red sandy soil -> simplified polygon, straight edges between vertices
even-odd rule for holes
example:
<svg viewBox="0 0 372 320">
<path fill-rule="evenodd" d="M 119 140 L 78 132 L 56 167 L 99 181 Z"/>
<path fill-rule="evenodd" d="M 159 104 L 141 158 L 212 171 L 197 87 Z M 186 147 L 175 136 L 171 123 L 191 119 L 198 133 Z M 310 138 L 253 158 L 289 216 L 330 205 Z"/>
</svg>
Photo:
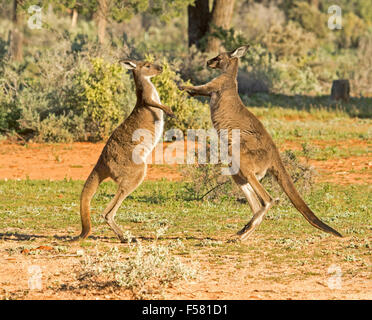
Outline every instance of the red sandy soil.
<svg viewBox="0 0 372 320">
<path fill-rule="evenodd" d="M 321 263 L 315 266 L 289 264 L 284 261 L 275 263 L 265 259 L 264 249 L 261 256 L 254 253 L 246 253 L 240 257 L 223 254 L 214 257 L 217 261 L 210 263 L 211 256 L 207 254 L 193 253 L 189 258 L 181 257 L 182 262 L 197 270 L 198 274 L 197 278 L 190 281 L 180 281 L 165 289 L 161 296 L 155 294 L 154 298 L 199 300 L 210 299 L 228 299 L 255 300 L 278 299 L 282 300 L 313 299 L 371 299 L 372 283 L 368 269 L 362 263 L 348 262 L 342 261 L 342 275 L 340 287 L 336 288 L 329 287 L 330 275 L 327 270 L 333 263 Z M 28 252 L 19 252 L 19 248 L 22 244 L 16 236 L 9 236 L 1 241 L 0 270 L 0 298 L 7 299 L 48 300 L 52 299 L 75 300 L 95 300 L 134 299 L 133 294 L 128 290 L 109 285 L 103 286 L 78 282 L 75 273 L 86 251 L 75 242 L 67 244 L 69 253 L 59 253 L 53 246 L 62 244 L 54 240 L 48 242 L 47 249 L 42 250 L 38 244 L 47 239 L 36 239 L 32 244 L 40 250 L 35 254 Z M 40 268 L 41 289 L 30 289 L 29 285 L 30 277 L 30 267 Z M 336 250 L 340 246 L 344 246 L 341 241 L 327 239 L 327 245 L 330 250 Z M 117 243 L 117 238 L 110 240 L 103 240 L 108 247 L 123 245 Z M 259 235 L 250 240 L 250 244 L 260 245 Z M 14 252 L 9 254 L 11 248 Z M 344 242 L 350 241 L 344 238 Z"/>
<path fill-rule="evenodd" d="M 252 252 L 236 257 L 225 255 L 213 256 L 219 263 L 210 263 L 211 255 L 196 253 L 189 258 L 179 257 L 187 264 L 196 262 L 201 277 L 193 281 L 176 284 L 164 292 L 163 299 L 241 299 L 248 300 L 271 299 L 371 299 L 372 285 L 370 274 L 365 266 L 356 262 L 342 262 L 342 287 L 338 289 L 330 289 L 326 283 L 330 276 L 327 272 L 329 265 L 319 264 L 316 269 L 306 265 L 289 265 L 285 262 L 274 264 L 265 260 L 265 250 L 260 256 Z M 53 239 L 53 234 L 36 235 L 31 242 L 23 237 L 22 233 L 9 233 L 5 230 L 0 239 L 0 299 L 36 299 L 40 300 L 57 299 L 132 299 L 133 295 L 127 290 L 108 286 L 101 288 L 80 286 L 73 274 L 74 268 L 82 258 L 75 254 L 82 248 L 78 242 L 71 243 L 66 241 Z M 33 144 L 23 145 L 2 141 L 0 145 L 0 179 L 41 179 L 60 180 L 64 179 L 85 180 L 96 162 L 105 143 L 78 143 L 49 145 L 45 144 Z M 371 173 L 372 159 L 365 156 L 342 159 L 333 159 L 325 161 L 310 161 L 319 172 L 318 181 L 326 181 L 343 184 L 372 184 Z M 150 165 L 146 179 L 153 180 L 164 178 L 175 181 L 182 179 L 176 165 Z M 42 274 L 42 290 L 30 290 L 28 282 L 30 279 L 29 266 L 40 266 Z M 349 237 L 341 239 L 324 239 L 330 251 L 337 252 L 339 246 L 345 246 L 350 241 Z M 280 150 L 301 148 L 299 143 L 286 142 Z M 101 239 L 108 246 L 118 246 L 117 238 Z M 349 140 L 337 143 L 346 148 L 361 142 Z M 260 246 L 259 234 L 250 240 L 250 245 Z M 68 247 L 68 254 L 60 253 L 54 249 L 62 245 Z M 320 141 L 312 143 L 321 146 L 325 143 Z M 25 244 L 32 245 L 31 249 L 23 248 Z"/>
<path fill-rule="evenodd" d="M 104 143 L 81 143 L 59 144 L 36 144 L 34 143 L 23 145 L 2 141 L 0 144 L 0 179 L 40 179 L 61 180 L 65 179 L 80 180 L 85 180 L 94 166 L 104 146 Z M 324 161 L 310 160 L 309 163 L 314 166 L 319 173 L 317 180 L 321 182 L 325 181 L 343 184 L 372 184 L 372 159 L 367 156 L 356 156 L 342 159 L 331 159 Z M 146 179 L 151 180 L 167 179 L 171 181 L 181 180 L 182 177 L 176 165 L 172 164 L 160 165 L 149 165 L 148 173 Z M 348 140 L 335 142 L 312 141 L 312 144 L 322 147 L 330 145 L 346 148 L 350 146 L 360 145 L 367 146 L 367 142 L 356 140 Z M 299 143 L 288 141 L 281 146 L 281 150 L 288 149 L 299 150 L 301 147 Z M 163 148 L 165 151 L 168 145 L 165 143 Z"/>
</svg>

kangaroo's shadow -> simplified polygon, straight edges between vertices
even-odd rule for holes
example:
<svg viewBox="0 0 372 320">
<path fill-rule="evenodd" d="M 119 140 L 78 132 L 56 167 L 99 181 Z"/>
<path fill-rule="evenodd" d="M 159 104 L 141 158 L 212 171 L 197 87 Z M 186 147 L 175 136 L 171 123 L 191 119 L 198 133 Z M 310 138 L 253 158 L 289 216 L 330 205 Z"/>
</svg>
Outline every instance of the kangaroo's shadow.
<svg viewBox="0 0 372 320">
<path fill-rule="evenodd" d="M 32 240 L 37 239 L 52 239 L 61 241 L 66 242 L 75 242 L 79 240 L 79 238 L 75 236 L 62 235 L 55 235 L 51 236 L 47 235 L 27 234 L 15 232 L 6 232 L 4 233 L 0 233 L 0 239 L 6 241 L 14 241 L 19 242 Z M 159 237 L 157 238 L 153 237 L 139 236 L 134 239 L 134 241 L 138 240 L 150 242 L 154 242 L 158 240 L 197 240 L 201 241 L 206 240 L 218 241 L 222 239 L 207 237 L 187 236 L 183 237 L 177 236 L 173 236 Z M 115 236 L 110 237 L 106 236 L 92 236 L 92 235 L 87 238 L 89 240 L 97 240 L 105 242 L 116 242 L 121 243 Z"/>
<path fill-rule="evenodd" d="M 67 242 L 74 242 L 78 239 L 76 236 L 60 235 L 54 235 L 52 236 L 48 235 L 26 234 L 15 232 L 7 232 L 5 233 L 0 233 L 0 239 L 6 241 L 15 241 L 17 242 L 33 240 L 38 239 L 52 239 Z M 91 236 L 90 239 L 97 240 L 107 240 L 111 239 L 111 237 L 101 236 Z"/>
</svg>

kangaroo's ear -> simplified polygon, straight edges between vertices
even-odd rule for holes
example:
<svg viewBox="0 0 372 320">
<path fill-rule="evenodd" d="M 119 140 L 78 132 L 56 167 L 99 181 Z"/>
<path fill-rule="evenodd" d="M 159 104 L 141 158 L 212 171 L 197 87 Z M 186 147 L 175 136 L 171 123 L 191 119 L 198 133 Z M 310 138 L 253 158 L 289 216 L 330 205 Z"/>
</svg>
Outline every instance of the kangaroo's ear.
<svg viewBox="0 0 372 320">
<path fill-rule="evenodd" d="M 235 58 L 239 58 L 246 54 L 247 50 L 248 52 L 249 45 L 244 45 L 246 46 L 242 46 L 236 49 L 230 53 L 230 57 Z"/>
<path fill-rule="evenodd" d="M 135 69 L 137 67 L 136 63 L 130 60 L 122 60 L 120 61 L 122 65 L 126 68 L 130 70 Z"/>
</svg>

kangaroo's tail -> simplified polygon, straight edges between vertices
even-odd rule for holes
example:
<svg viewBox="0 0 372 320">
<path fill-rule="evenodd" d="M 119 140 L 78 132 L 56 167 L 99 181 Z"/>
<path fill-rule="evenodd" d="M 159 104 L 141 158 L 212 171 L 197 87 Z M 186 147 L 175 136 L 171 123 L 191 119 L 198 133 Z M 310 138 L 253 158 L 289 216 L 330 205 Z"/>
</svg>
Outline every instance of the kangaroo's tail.
<svg viewBox="0 0 372 320">
<path fill-rule="evenodd" d="M 343 237 L 340 233 L 321 221 L 312 211 L 306 204 L 297 191 L 292 180 L 290 176 L 287 172 L 280 158 L 279 154 L 277 154 L 277 159 L 273 168 L 273 173 L 276 177 L 280 185 L 291 201 L 295 207 L 305 218 L 310 224 L 319 229 L 325 232 L 327 232 L 339 237 Z"/>
<path fill-rule="evenodd" d="M 102 180 L 101 180 L 97 171 L 94 168 L 93 170 L 87 179 L 84 186 L 81 194 L 80 203 L 80 211 L 82 227 L 82 231 L 79 237 L 85 239 L 90 235 L 91 231 L 90 207 L 90 202 L 96 191 L 99 185 Z"/>
</svg>

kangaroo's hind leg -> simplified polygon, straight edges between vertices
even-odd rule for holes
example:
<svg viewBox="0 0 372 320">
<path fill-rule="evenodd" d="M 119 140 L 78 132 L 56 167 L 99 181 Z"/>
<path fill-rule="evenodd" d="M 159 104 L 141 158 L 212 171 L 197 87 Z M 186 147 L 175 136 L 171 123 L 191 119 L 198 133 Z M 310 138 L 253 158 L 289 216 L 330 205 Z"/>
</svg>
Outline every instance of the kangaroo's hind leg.
<svg viewBox="0 0 372 320">
<path fill-rule="evenodd" d="M 254 214 L 252 218 L 244 228 L 237 233 L 240 237 L 241 240 L 246 240 L 261 223 L 264 216 L 268 211 L 276 202 L 276 200 L 273 200 L 258 180 L 256 176 L 252 173 L 248 173 L 246 179 L 247 179 L 247 183 L 241 187 L 246 196 Z"/>
<path fill-rule="evenodd" d="M 143 182 L 145 176 L 146 168 L 145 164 L 142 168 L 137 168 L 135 173 L 131 172 L 131 174 L 124 177 L 118 181 L 118 189 L 116 194 L 107 206 L 103 213 L 103 217 L 107 223 L 118 237 L 121 242 L 125 242 L 122 230 L 119 227 L 114 220 L 116 213 L 124 199 L 130 194 Z"/>
<path fill-rule="evenodd" d="M 250 185 L 247 180 L 240 175 L 234 175 L 232 177 L 235 183 L 240 187 L 244 194 L 253 213 L 254 214 L 259 211 L 262 207 L 263 206 L 259 199 Z"/>
</svg>

